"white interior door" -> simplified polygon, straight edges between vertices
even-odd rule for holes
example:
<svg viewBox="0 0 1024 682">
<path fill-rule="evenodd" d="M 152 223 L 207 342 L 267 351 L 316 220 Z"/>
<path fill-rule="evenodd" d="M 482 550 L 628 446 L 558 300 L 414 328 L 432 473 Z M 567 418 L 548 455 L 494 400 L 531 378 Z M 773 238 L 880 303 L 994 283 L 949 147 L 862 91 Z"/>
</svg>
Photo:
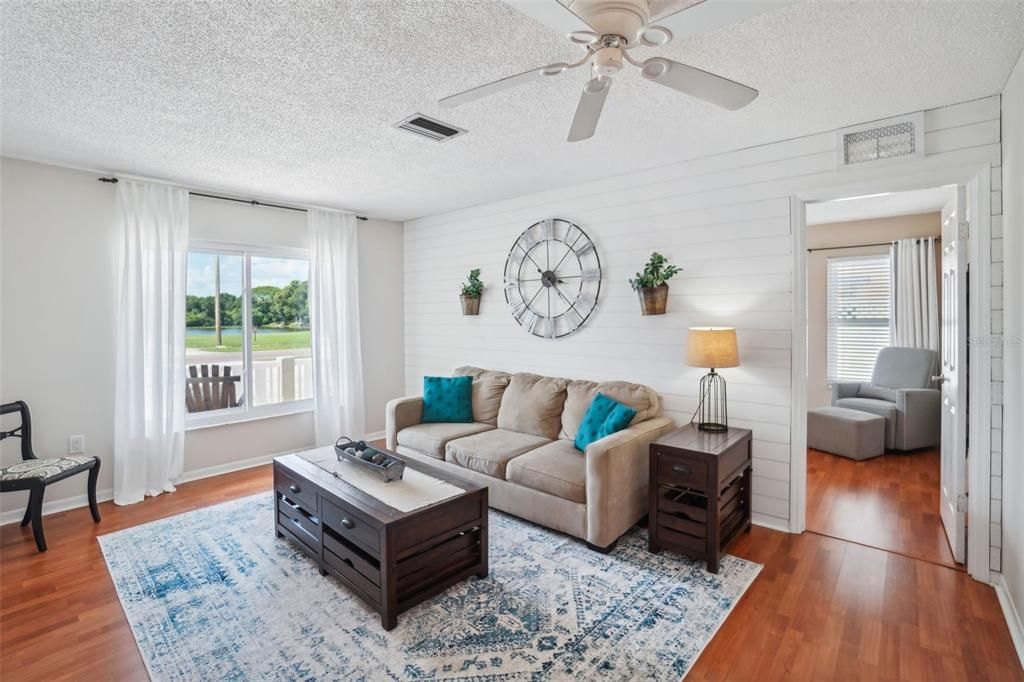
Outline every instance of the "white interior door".
<svg viewBox="0 0 1024 682">
<path fill-rule="evenodd" d="M 934 379 L 941 381 L 942 403 L 941 466 L 941 516 L 955 560 L 961 563 L 965 561 L 966 537 L 967 425 L 967 303 L 967 239 L 966 188 L 958 185 L 955 196 L 942 209 L 942 312 L 941 375 Z"/>
</svg>

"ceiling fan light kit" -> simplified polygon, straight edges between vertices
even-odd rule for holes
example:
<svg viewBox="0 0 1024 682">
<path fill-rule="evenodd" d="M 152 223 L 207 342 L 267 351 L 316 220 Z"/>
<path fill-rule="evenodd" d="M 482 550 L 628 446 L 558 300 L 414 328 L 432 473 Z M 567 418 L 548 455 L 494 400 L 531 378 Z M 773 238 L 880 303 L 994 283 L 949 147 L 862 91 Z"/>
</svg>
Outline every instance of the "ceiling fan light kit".
<svg viewBox="0 0 1024 682">
<path fill-rule="evenodd" d="M 723 77 L 662 57 L 640 61 L 629 55 L 629 50 L 639 46 L 652 47 L 662 46 L 677 38 L 710 31 L 791 3 L 792 0 L 764 0 L 757 2 L 738 2 L 734 0 L 705 0 L 651 21 L 648 0 L 571 0 L 567 6 L 555 0 L 504 0 L 510 5 L 562 35 L 585 50 L 583 58 L 574 64 L 556 63 L 512 76 L 447 97 L 438 102 L 441 107 L 455 107 L 534 80 L 539 76 L 554 76 L 590 63 L 592 78 L 585 84 L 567 140 L 571 142 L 587 139 L 594 134 L 613 78 L 617 77 L 627 63 L 638 68 L 643 79 L 683 93 L 729 110 L 737 110 L 751 103 L 758 95 L 758 90 Z"/>
</svg>

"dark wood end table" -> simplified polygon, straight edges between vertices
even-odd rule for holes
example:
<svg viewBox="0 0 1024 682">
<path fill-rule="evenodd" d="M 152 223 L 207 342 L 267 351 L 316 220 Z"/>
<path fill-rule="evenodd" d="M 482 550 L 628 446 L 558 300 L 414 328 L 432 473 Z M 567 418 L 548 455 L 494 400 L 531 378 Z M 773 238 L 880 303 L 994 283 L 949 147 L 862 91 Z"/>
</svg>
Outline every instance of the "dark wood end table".
<svg viewBox="0 0 1024 682">
<path fill-rule="evenodd" d="M 692 423 L 666 435 L 651 444 L 649 451 L 650 472 L 649 503 L 649 550 L 656 553 L 665 548 L 694 558 L 706 559 L 709 572 L 718 573 L 720 558 L 728 544 L 742 531 L 749 531 L 751 527 L 752 432 L 747 429 L 732 428 L 718 433 L 701 431 Z"/>
</svg>

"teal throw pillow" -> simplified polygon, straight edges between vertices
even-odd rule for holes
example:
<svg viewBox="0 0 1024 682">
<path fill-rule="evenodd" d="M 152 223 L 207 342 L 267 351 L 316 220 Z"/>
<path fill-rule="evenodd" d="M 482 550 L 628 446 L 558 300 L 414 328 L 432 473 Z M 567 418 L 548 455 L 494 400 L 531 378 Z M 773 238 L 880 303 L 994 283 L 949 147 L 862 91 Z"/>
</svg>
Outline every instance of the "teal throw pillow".
<svg viewBox="0 0 1024 682">
<path fill-rule="evenodd" d="M 588 408 L 578 429 L 574 444 L 577 449 L 585 451 L 587 446 L 593 442 L 612 434 L 627 427 L 636 414 L 636 410 L 616 401 L 601 393 L 597 393 Z"/>
<path fill-rule="evenodd" d="M 470 423 L 474 421 L 473 417 L 471 396 L 473 378 L 469 376 L 449 377 L 428 377 L 423 378 L 423 423 Z"/>
</svg>

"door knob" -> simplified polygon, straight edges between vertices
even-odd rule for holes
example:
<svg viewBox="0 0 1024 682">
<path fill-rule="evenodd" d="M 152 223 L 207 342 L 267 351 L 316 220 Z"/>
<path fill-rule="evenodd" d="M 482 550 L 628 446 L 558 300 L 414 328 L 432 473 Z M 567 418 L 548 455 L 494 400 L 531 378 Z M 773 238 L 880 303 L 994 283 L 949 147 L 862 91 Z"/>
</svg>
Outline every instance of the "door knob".
<svg viewBox="0 0 1024 682">
<path fill-rule="evenodd" d="M 934 382 L 942 384 L 946 379 L 947 378 L 943 375 L 937 375 L 931 377 L 931 381 Z"/>
</svg>

